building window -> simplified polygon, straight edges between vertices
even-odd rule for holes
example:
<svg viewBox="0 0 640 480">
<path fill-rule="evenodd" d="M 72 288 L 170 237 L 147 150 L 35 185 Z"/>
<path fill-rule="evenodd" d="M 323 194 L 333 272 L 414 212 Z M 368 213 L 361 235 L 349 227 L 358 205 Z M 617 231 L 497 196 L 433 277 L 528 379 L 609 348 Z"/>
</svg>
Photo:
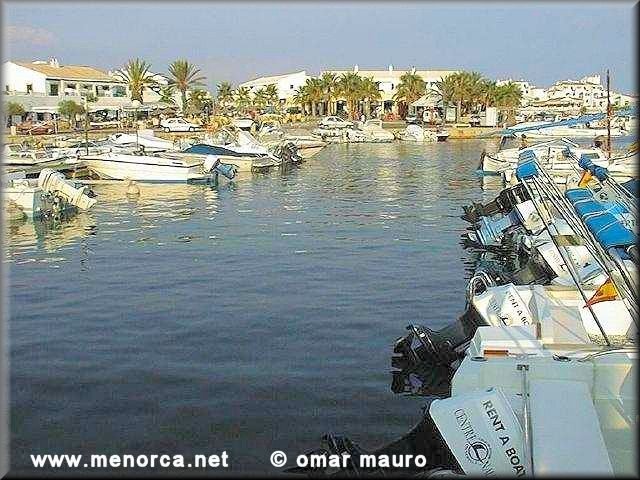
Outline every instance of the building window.
<svg viewBox="0 0 640 480">
<path fill-rule="evenodd" d="M 294 85 L 290 85 L 290 89 L 294 89 Z"/>
<path fill-rule="evenodd" d="M 32 93 L 33 89 L 33 85 L 31 84 L 27 84 L 26 87 L 26 93 Z"/>
<path fill-rule="evenodd" d="M 9 86 L 10 85 L 5 85 L 5 91 L 8 92 L 10 91 Z"/>
</svg>

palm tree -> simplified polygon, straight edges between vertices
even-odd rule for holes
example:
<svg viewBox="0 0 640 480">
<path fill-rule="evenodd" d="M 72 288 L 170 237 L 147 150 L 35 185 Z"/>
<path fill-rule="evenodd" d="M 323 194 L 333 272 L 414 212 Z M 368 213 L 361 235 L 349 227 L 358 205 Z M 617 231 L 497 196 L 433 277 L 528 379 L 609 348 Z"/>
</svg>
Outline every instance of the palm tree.
<svg viewBox="0 0 640 480">
<path fill-rule="evenodd" d="M 267 94 L 265 88 L 260 88 L 255 92 L 254 97 L 253 104 L 261 108 L 265 107 L 266 106 L 268 101 Z"/>
<path fill-rule="evenodd" d="M 335 99 L 338 91 L 338 79 L 335 73 L 328 72 L 324 72 L 320 78 L 322 86 L 323 94 L 323 101 L 326 105 L 326 112 L 322 112 L 324 113 L 333 114 L 332 103 Z"/>
<path fill-rule="evenodd" d="M 412 103 L 420 98 L 426 91 L 426 86 L 425 82 L 420 75 L 419 75 L 414 71 L 403 74 L 400 78 L 400 82 L 394 95 L 393 99 L 397 101 L 404 102 L 407 107 Z"/>
<path fill-rule="evenodd" d="M 496 82 L 488 79 L 484 79 L 481 91 L 481 95 L 480 102 L 485 110 L 489 106 L 494 104 L 496 99 L 496 95 L 497 87 Z"/>
<path fill-rule="evenodd" d="M 466 102 L 467 100 L 466 108 L 467 112 L 471 110 L 475 111 L 479 103 L 482 103 L 486 87 L 486 81 L 480 73 L 476 72 L 469 72 L 465 74 L 466 88 Z"/>
<path fill-rule="evenodd" d="M 233 88 L 231 83 L 225 81 L 217 84 L 217 98 L 218 102 L 223 108 L 226 112 L 227 107 L 233 102 Z"/>
<path fill-rule="evenodd" d="M 296 89 L 294 94 L 292 98 L 293 103 L 301 107 L 302 113 L 305 113 L 305 108 L 306 104 L 310 102 L 308 92 L 306 85 L 303 85 Z"/>
<path fill-rule="evenodd" d="M 322 101 L 324 93 L 322 81 L 318 78 L 308 78 L 305 83 L 305 90 L 308 100 L 311 104 L 311 115 L 315 117 L 317 112 L 317 104 Z"/>
<path fill-rule="evenodd" d="M 171 85 L 166 85 L 161 87 L 159 92 L 160 96 L 159 101 L 166 104 L 171 105 L 175 105 L 174 92 L 174 87 Z"/>
<path fill-rule="evenodd" d="M 267 105 L 276 108 L 280 102 L 278 88 L 275 84 L 270 84 L 265 87 L 264 90 Z"/>
<path fill-rule="evenodd" d="M 249 106 L 251 102 L 250 93 L 250 89 L 247 87 L 239 87 L 234 94 L 234 100 L 236 104 L 237 109 L 244 111 Z"/>
<path fill-rule="evenodd" d="M 206 77 L 200 74 L 200 69 L 193 64 L 184 59 L 178 59 L 169 65 L 169 76 L 170 74 L 169 84 L 174 86 L 181 94 L 182 107 L 183 113 L 186 111 L 187 103 L 187 91 L 198 86 L 203 86 L 203 81 Z"/>
<path fill-rule="evenodd" d="M 131 94 L 131 100 L 136 100 L 142 103 L 144 89 L 149 86 L 156 83 L 150 70 L 151 65 L 145 61 L 138 58 L 129 60 L 122 70 L 116 72 L 116 75 L 127 84 Z"/>
<path fill-rule="evenodd" d="M 213 101 L 211 95 L 208 91 L 201 89 L 196 89 L 192 91 L 191 90 L 188 102 L 188 110 L 194 115 L 198 114 L 202 114 L 206 112 L 210 112 L 213 105 Z"/>
<path fill-rule="evenodd" d="M 495 97 L 495 103 L 498 108 L 506 111 L 508 121 L 513 120 L 516 108 L 520 106 L 522 96 L 522 92 L 518 84 L 510 82 L 496 87 Z"/>
<path fill-rule="evenodd" d="M 449 104 L 453 102 L 454 98 L 454 93 L 456 85 L 456 79 L 453 74 L 442 78 L 436 82 L 436 88 L 431 90 L 435 94 L 439 95 L 442 101 L 443 111 L 443 123 L 446 116 L 446 110 Z"/>
<path fill-rule="evenodd" d="M 360 89 L 360 93 L 362 97 L 365 102 L 365 113 L 369 116 L 371 108 L 370 109 L 371 102 L 376 101 L 381 99 L 381 94 L 378 83 L 375 82 L 372 77 L 366 77 L 361 80 Z"/>
<path fill-rule="evenodd" d="M 356 119 L 358 115 L 357 106 L 359 101 L 362 97 L 361 92 L 361 85 L 362 79 L 356 72 L 348 72 L 341 75 L 338 80 L 338 94 L 347 101 L 347 106 L 349 113 L 351 119 Z"/>
</svg>

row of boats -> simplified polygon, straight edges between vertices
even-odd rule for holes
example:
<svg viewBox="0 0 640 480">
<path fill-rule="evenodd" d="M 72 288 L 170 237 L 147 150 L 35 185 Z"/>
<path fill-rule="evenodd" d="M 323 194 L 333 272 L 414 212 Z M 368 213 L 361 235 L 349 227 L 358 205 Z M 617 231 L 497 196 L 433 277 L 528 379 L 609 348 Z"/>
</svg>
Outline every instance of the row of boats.
<svg viewBox="0 0 640 480">
<path fill-rule="evenodd" d="M 637 175 L 638 161 L 638 155 L 637 148 L 632 144 L 629 149 L 612 153 L 602 145 L 606 142 L 596 141 L 594 146 L 581 145 L 568 138 L 554 138 L 528 146 L 522 144 L 522 140 L 510 135 L 504 135 L 496 152 L 482 151 L 480 159 L 479 170 L 484 175 L 501 177 L 506 184 L 513 184 L 519 182 L 515 174 L 520 156 L 522 153 L 535 154 L 538 160 L 558 183 L 565 183 L 569 182 L 581 173 L 576 160 L 582 158 L 589 158 L 594 164 L 607 168 L 610 175 L 621 181 L 633 178 Z"/>
<path fill-rule="evenodd" d="M 357 126 L 342 128 L 328 128 L 320 126 L 312 131 L 315 136 L 332 143 L 388 143 L 398 140 L 410 142 L 421 143 L 441 142 L 446 141 L 449 136 L 448 132 L 441 128 L 424 128 L 423 126 L 413 123 L 408 124 L 405 128 L 401 130 L 391 131 L 383 128 L 381 119 L 371 119 L 363 122 Z"/>
<path fill-rule="evenodd" d="M 263 172 L 300 163 L 322 150 L 327 144 L 316 139 L 303 136 L 287 135 L 260 142 L 249 133 L 240 130 L 224 129 L 218 135 L 172 141 L 156 137 L 151 132 L 123 133 L 114 134 L 103 140 L 66 142 L 38 149 L 31 149 L 18 145 L 5 145 L 3 160 L 7 174 L 3 178 L 3 191 L 10 216 L 36 218 L 59 214 L 66 211 L 90 209 L 95 203 L 95 198 L 87 184 L 97 180 L 164 183 L 217 183 L 222 179 L 233 180 L 239 172 Z"/>
<path fill-rule="evenodd" d="M 391 389 L 398 394 L 424 396 L 422 418 L 404 437 L 373 451 L 367 451 L 343 436 L 325 434 L 322 447 L 308 454 L 324 457 L 349 455 L 349 460 L 339 468 L 292 468 L 292 474 L 355 476 L 411 474 L 422 477 L 461 476 L 603 475 L 629 476 L 638 474 L 636 458 L 637 400 L 638 273 L 637 226 L 638 176 L 622 181 L 588 149 L 565 145 L 570 154 L 562 155 L 563 168 L 570 168 L 581 175 L 561 184 L 555 176 L 557 164 L 550 163 L 548 146 L 520 149 L 512 162 L 514 181 L 489 203 L 474 203 L 464 208 L 463 218 L 469 225 L 461 240 L 479 259 L 467 287 L 465 314 L 438 332 L 415 323 L 393 344 Z M 363 467 L 362 457 L 372 455 L 421 457 L 421 463 Z"/>
</svg>

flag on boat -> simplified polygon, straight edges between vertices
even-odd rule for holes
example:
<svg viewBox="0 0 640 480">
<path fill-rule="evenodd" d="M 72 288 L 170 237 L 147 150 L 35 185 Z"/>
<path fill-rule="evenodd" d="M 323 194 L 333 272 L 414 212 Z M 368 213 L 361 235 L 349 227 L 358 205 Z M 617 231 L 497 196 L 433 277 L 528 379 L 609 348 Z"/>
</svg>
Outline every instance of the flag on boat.
<svg viewBox="0 0 640 480">
<path fill-rule="evenodd" d="M 578 187 L 582 188 L 587 186 L 587 185 L 592 178 L 593 177 L 592 173 L 588 170 L 584 170 L 584 171 L 578 183 Z"/>
<path fill-rule="evenodd" d="M 606 301 L 615 300 L 618 294 L 617 290 L 610 277 L 596 290 L 596 291 L 592 297 L 587 302 L 583 308 L 593 305 L 597 303 Z"/>
</svg>

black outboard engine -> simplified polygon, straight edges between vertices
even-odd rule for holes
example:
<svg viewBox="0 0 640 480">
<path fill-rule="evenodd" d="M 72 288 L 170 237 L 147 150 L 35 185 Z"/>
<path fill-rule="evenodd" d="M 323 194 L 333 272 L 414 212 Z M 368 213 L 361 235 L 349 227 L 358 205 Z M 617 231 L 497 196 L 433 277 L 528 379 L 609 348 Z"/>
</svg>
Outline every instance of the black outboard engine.
<svg viewBox="0 0 640 480">
<path fill-rule="evenodd" d="M 287 142 L 282 145 L 280 149 L 279 156 L 283 164 L 292 164 L 299 163 L 303 161 L 302 157 L 297 153 L 298 147 L 292 142 Z"/>
<path fill-rule="evenodd" d="M 424 475 L 444 470 L 453 473 L 462 472 L 458 464 L 435 424 L 429 413 L 429 406 L 435 398 L 431 398 L 423 408 L 423 416 L 419 423 L 399 439 L 373 451 L 366 451 L 346 437 L 331 434 L 323 435 L 321 448 L 306 454 L 310 464 L 312 458 L 326 457 L 330 456 L 339 457 L 347 455 L 346 465 L 331 469 L 323 466 L 305 467 L 295 467 L 284 470 L 288 473 L 304 474 L 310 477 L 321 477 L 334 476 L 342 478 L 376 477 Z M 427 464 L 418 468 L 414 463 L 400 467 L 388 466 L 370 466 L 361 459 L 365 455 L 370 458 L 373 454 L 377 459 L 384 455 L 390 458 L 397 456 L 424 456 Z"/>
<path fill-rule="evenodd" d="M 529 195 L 520 183 L 515 186 L 502 190 L 498 196 L 492 201 L 486 204 L 472 203 L 472 205 L 463 207 L 464 213 L 461 218 L 471 223 L 476 223 L 482 217 L 495 215 L 501 213 L 506 215 L 517 205 L 529 199 Z"/>
<path fill-rule="evenodd" d="M 405 393 L 421 395 L 448 394 L 450 387 L 450 382 L 454 372 L 453 363 L 460 358 L 460 354 L 455 349 L 456 344 L 461 340 L 419 325 L 410 325 L 406 328 L 411 332 L 395 341 L 394 354 L 391 359 L 392 371 L 392 381 L 391 390 L 395 393 Z"/>
</svg>

